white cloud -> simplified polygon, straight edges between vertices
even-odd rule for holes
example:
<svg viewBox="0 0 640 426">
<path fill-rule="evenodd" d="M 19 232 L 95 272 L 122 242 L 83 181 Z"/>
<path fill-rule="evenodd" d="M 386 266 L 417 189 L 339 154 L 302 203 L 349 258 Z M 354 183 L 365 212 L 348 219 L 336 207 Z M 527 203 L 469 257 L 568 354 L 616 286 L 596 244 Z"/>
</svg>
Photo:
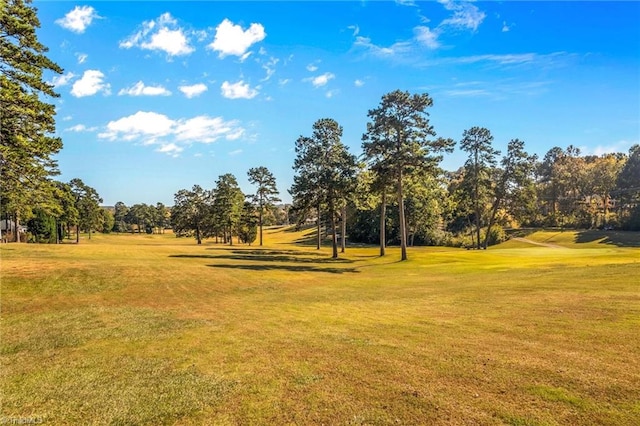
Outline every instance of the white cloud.
<svg viewBox="0 0 640 426">
<path fill-rule="evenodd" d="M 71 79 L 72 79 L 76 76 L 73 72 L 69 72 L 63 75 L 53 77 L 52 82 L 52 84 L 56 87 L 61 87 L 66 85 L 70 83 Z"/>
<path fill-rule="evenodd" d="M 281 87 L 286 85 L 292 80 L 288 79 L 280 79 L 278 82 L 279 86 L 281 86 Z"/>
<path fill-rule="evenodd" d="M 363 80 L 357 79 L 354 81 L 354 85 L 357 87 L 361 87 L 364 86 L 365 82 Z"/>
<path fill-rule="evenodd" d="M 146 86 L 142 81 L 136 82 L 136 84 L 129 88 L 120 90 L 118 95 L 141 96 L 167 96 L 172 94 L 165 88 L 161 86 Z"/>
<path fill-rule="evenodd" d="M 318 70 L 318 66 L 314 63 L 307 65 L 306 69 L 311 72 L 314 72 Z"/>
<path fill-rule="evenodd" d="M 262 41 L 266 36 L 263 25 L 253 22 L 245 32 L 240 25 L 235 25 L 229 19 L 224 19 L 216 29 L 216 34 L 213 42 L 207 47 L 219 52 L 219 58 L 231 55 L 242 57 L 246 59 L 248 51 L 252 44 Z"/>
<path fill-rule="evenodd" d="M 139 111 L 134 114 L 109 122 L 106 126 L 105 131 L 99 134 L 98 138 L 114 141 L 118 140 L 136 142 L 146 145 L 160 145 L 156 151 L 166 153 L 174 156 L 183 151 L 185 146 L 195 143 L 209 144 L 223 138 L 229 140 L 236 140 L 243 136 L 245 131 L 237 120 L 225 120 L 221 117 L 211 117 L 203 115 L 190 118 L 172 119 L 165 115 L 154 112 Z"/>
<path fill-rule="evenodd" d="M 221 86 L 221 92 L 224 97 L 230 99 L 251 99 L 255 97 L 259 92 L 255 89 L 250 88 L 249 84 L 241 80 L 241 81 L 234 83 L 230 83 L 227 81 L 223 82 Z"/>
<path fill-rule="evenodd" d="M 450 0 L 438 0 L 446 9 L 454 13 L 451 17 L 444 20 L 440 23 L 440 26 L 448 26 L 476 31 L 479 26 L 483 21 L 486 16 L 484 12 L 482 12 L 474 5 L 468 2 L 462 2 Z"/>
<path fill-rule="evenodd" d="M 330 80 L 335 78 L 335 74 L 328 72 L 317 76 L 304 79 L 303 81 L 307 81 L 312 83 L 313 86 L 317 88 L 320 87 L 325 86 Z"/>
<path fill-rule="evenodd" d="M 100 133 L 98 137 L 110 140 L 124 139 L 129 141 L 143 138 L 143 142 L 150 143 L 154 143 L 156 138 L 171 135 L 175 126 L 175 122 L 164 115 L 153 112 L 138 111 L 137 113 L 108 123 L 106 127 L 106 132 Z"/>
<path fill-rule="evenodd" d="M 165 52 L 169 57 L 185 55 L 192 53 L 195 49 L 189 44 L 189 40 L 184 30 L 177 25 L 177 20 L 168 13 L 165 13 L 155 20 L 142 22 L 141 29 L 119 44 L 120 47 L 127 49 L 134 47 L 148 50 L 161 51 Z"/>
<path fill-rule="evenodd" d="M 244 151 L 242 149 L 238 149 L 233 151 L 232 151 L 228 153 L 228 155 L 233 156 L 235 156 L 240 154 Z"/>
<path fill-rule="evenodd" d="M 347 28 L 353 31 L 353 34 L 352 34 L 354 37 L 358 35 L 360 31 L 360 29 L 358 25 L 351 25 L 347 27 Z"/>
<path fill-rule="evenodd" d="M 208 88 L 205 84 L 201 83 L 197 83 L 197 84 L 185 86 L 179 86 L 179 89 L 188 99 L 198 96 L 208 90 Z"/>
<path fill-rule="evenodd" d="M 76 53 L 77 61 L 78 59 L 78 64 L 82 64 L 85 63 L 88 57 L 88 55 L 83 53 Z"/>
<path fill-rule="evenodd" d="M 65 131 L 76 132 L 92 132 L 97 130 L 97 127 L 86 127 L 86 126 L 82 124 L 78 124 L 73 126 L 66 129 L 65 130 Z"/>
<path fill-rule="evenodd" d="M 80 97 L 91 96 L 101 92 L 107 95 L 110 94 L 110 85 L 104 82 L 104 74 L 98 70 L 86 70 L 81 79 L 75 82 L 72 87 L 71 94 L 76 97 Z"/>
<path fill-rule="evenodd" d="M 418 26 L 414 28 L 414 35 L 416 40 L 421 44 L 431 49 L 436 49 L 440 47 L 440 43 L 438 41 L 439 34 L 438 31 L 432 31 L 429 27 L 423 26 Z"/>
<path fill-rule="evenodd" d="M 238 129 L 238 123 L 235 121 L 225 121 L 220 117 L 210 117 L 203 115 L 186 120 L 182 120 L 177 123 L 174 132 L 178 141 L 195 141 L 203 143 L 210 143 L 214 142 L 222 137 L 232 140 L 237 139 L 235 136 L 238 131 L 243 131 L 243 129 Z"/>
<path fill-rule="evenodd" d="M 174 143 L 168 143 L 166 144 L 161 144 L 161 146 L 155 151 L 157 152 L 164 153 L 174 156 L 172 157 L 177 157 L 179 153 L 181 153 L 184 149 L 185 148 L 179 146 Z"/>
<path fill-rule="evenodd" d="M 93 7 L 89 6 L 77 6 L 63 17 L 55 21 L 55 23 L 73 32 L 80 34 L 84 33 L 87 27 L 90 26 L 93 20 L 100 18 Z"/>
<path fill-rule="evenodd" d="M 510 28 L 506 21 L 503 21 L 502 33 L 503 32 L 509 32 L 510 30 Z"/>
</svg>

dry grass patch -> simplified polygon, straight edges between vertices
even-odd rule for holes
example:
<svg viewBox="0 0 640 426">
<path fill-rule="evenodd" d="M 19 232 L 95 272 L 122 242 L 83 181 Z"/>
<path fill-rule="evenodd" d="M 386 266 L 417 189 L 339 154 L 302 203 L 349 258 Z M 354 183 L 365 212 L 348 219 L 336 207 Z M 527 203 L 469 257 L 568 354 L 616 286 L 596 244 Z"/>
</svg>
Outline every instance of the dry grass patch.
<svg viewBox="0 0 640 426">
<path fill-rule="evenodd" d="M 56 424 L 481 424 L 493 425 L 632 424 L 639 418 L 640 352 L 637 330 L 640 313 L 640 253 L 637 248 L 595 243 L 576 251 L 566 238 L 563 249 L 508 244 L 480 252 L 439 248 L 413 248 L 408 262 L 400 262 L 396 247 L 381 259 L 375 247 L 349 248 L 341 260 L 331 260 L 329 247 L 319 251 L 300 243 L 306 232 L 272 228 L 265 235 L 266 247 L 203 245 L 170 236 L 100 236 L 78 246 L 2 246 L 2 360 L 3 416 L 44 416 Z M 527 238 L 548 239 L 535 234 Z"/>
</svg>

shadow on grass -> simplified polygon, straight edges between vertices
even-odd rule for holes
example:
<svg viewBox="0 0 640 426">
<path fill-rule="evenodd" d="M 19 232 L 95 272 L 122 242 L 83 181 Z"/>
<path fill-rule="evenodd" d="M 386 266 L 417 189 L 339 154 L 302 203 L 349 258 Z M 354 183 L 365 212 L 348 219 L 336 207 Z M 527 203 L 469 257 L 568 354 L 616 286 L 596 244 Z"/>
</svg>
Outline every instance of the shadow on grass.
<svg viewBox="0 0 640 426">
<path fill-rule="evenodd" d="M 254 254 L 246 253 L 243 251 L 238 251 L 237 254 L 204 255 L 193 255 L 189 254 L 171 255 L 168 257 L 181 258 L 194 258 L 217 259 L 240 260 L 248 261 L 271 262 L 309 263 L 319 263 L 323 264 L 330 263 L 353 263 L 353 260 L 339 258 L 337 259 L 329 258 L 313 259 L 289 255 Z"/>
<path fill-rule="evenodd" d="M 626 231 L 614 231 L 592 230 L 577 232 L 575 242 L 576 244 L 585 243 L 598 242 L 601 244 L 614 245 L 618 247 L 640 247 L 640 232 Z"/>
<path fill-rule="evenodd" d="M 258 271 L 268 271 L 275 270 L 297 272 L 320 272 L 336 274 L 351 273 L 359 273 L 359 271 L 354 268 L 329 268 L 309 266 L 297 265 L 262 264 L 212 264 L 206 266 L 214 268 L 240 269 Z"/>
<path fill-rule="evenodd" d="M 282 249 L 277 250 L 271 249 L 256 248 L 252 249 L 238 249 L 237 247 L 226 246 L 222 247 L 213 247 L 205 249 L 207 250 L 223 250 L 230 251 L 235 254 L 247 254 L 259 256 L 287 255 L 288 256 L 317 256 L 319 257 L 326 256 L 326 254 L 319 251 L 286 250 Z"/>
</svg>

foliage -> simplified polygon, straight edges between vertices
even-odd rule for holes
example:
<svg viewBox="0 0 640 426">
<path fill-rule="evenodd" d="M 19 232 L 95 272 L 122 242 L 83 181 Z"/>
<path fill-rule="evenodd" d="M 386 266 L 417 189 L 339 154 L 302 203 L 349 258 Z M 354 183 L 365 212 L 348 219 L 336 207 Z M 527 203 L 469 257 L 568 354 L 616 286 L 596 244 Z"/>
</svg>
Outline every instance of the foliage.
<svg viewBox="0 0 640 426">
<path fill-rule="evenodd" d="M 256 185 L 256 193 L 251 197 L 254 204 L 257 205 L 259 232 L 259 245 L 263 246 L 263 231 L 264 217 L 265 213 L 271 213 L 270 209 L 272 208 L 274 204 L 281 201 L 277 196 L 279 193 L 276 186 L 276 180 L 272 173 L 265 167 L 261 166 L 262 167 L 251 168 L 248 172 L 249 183 Z"/>
<path fill-rule="evenodd" d="M 75 178 L 70 181 L 69 186 L 75 200 L 75 207 L 78 213 L 78 223 L 79 227 L 89 233 L 90 239 L 92 231 L 101 226 L 101 211 L 100 204 L 103 201 L 95 189 L 85 184 L 81 179 Z M 76 240 L 79 241 L 79 232 Z"/>
<path fill-rule="evenodd" d="M 436 134 L 429 122 L 427 108 L 432 107 L 433 101 L 427 94 L 411 94 L 397 90 L 384 95 L 379 106 L 367 113 L 370 121 L 367 125 L 367 130 L 362 139 L 362 147 L 366 161 L 371 169 L 380 176 L 380 189 L 386 192 L 387 182 L 395 181 L 397 189 L 397 200 L 399 208 L 399 216 L 401 247 L 401 259 L 406 260 L 407 233 L 404 205 L 403 183 L 404 175 L 422 171 L 435 176 L 440 172 L 437 166 L 442 159 L 441 152 L 453 150 L 453 140 L 440 138 L 431 140 Z"/>
<path fill-rule="evenodd" d="M 246 201 L 244 204 L 238 228 L 238 236 L 240 241 L 249 245 L 255 241 L 258 233 L 258 220 L 256 216 L 256 209 L 253 203 Z"/>
<path fill-rule="evenodd" d="M 48 177 L 57 174 L 57 165 L 52 156 L 62 148 L 62 139 L 52 136 L 55 132 L 55 106 L 44 101 L 45 97 L 57 97 L 52 85 L 44 81 L 43 75 L 45 71 L 62 73 L 62 69 L 45 55 L 48 49 L 38 41 L 36 30 L 40 25 L 35 8 L 23 0 L 5 0 L 0 5 L 0 102 L 2 109 L 0 116 L 0 168 L 0 198 L 2 202 L 2 212 L 13 216 L 16 221 L 31 214 L 31 209 L 50 202 L 54 186 Z"/>
<path fill-rule="evenodd" d="M 50 214 L 41 209 L 34 209 L 34 215 L 27 223 L 28 232 L 33 238 L 36 243 L 57 243 L 57 231 L 55 218 Z"/>
<path fill-rule="evenodd" d="M 311 137 L 300 136 L 296 142 L 296 157 L 294 161 L 294 169 L 296 173 L 290 192 L 293 197 L 294 205 L 298 210 L 307 211 L 315 207 L 317 212 L 319 223 L 322 212 L 321 207 L 326 205 L 326 213 L 329 219 L 332 238 L 332 258 L 338 258 L 337 241 L 337 215 L 354 189 L 357 166 L 355 157 L 351 154 L 341 140 L 343 129 L 335 120 L 326 118 L 318 120 L 314 123 Z M 318 225 L 318 247 L 320 239 L 320 229 Z"/>
<path fill-rule="evenodd" d="M 178 191 L 174 196 L 174 205 L 171 211 L 171 224 L 175 235 L 179 237 L 188 236 L 195 236 L 197 244 L 201 244 L 203 239 L 206 235 L 205 231 L 206 221 L 210 211 L 209 203 L 210 197 L 210 193 L 204 190 L 198 185 L 194 185 L 191 191 L 183 189 Z"/>
<path fill-rule="evenodd" d="M 242 192 L 234 175 L 227 173 L 219 177 L 212 192 L 213 204 L 212 203 L 213 214 L 211 217 L 216 221 L 223 225 L 223 232 L 228 238 L 229 245 L 233 245 L 233 232 L 237 232 L 237 228 L 239 224 L 243 209 L 245 196 Z M 213 229 L 208 231 L 208 235 L 213 235 Z"/>
</svg>

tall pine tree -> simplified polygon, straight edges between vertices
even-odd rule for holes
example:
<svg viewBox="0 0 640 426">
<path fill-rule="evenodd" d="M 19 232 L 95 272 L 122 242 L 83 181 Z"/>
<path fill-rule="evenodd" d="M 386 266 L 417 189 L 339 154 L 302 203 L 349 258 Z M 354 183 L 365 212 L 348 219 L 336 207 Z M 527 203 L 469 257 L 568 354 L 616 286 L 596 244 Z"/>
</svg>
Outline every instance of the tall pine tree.
<svg viewBox="0 0 640 426">
<path fill-rule="evenodd" d="M 54 98 L 58 96 L 53 90 L 53 86 L 44 80 L 44 72 L 62 73 L 63 69 L 44 55 L 49 50 L 37 40 L 36 29 L 41 26 L 35 9 L 28 0 L 3 0 L 0 4 L 0 177 L 2 183 L 0 194 L 3 213 L 13 216 L 17 224 L 21 217 L 31 213 L 31 208 L 47 201 L 51 196 L 54 186 L 49 177 L 57 173 L 56 163 L 51 157 L 61 149 L 62 145 L 61 139 L 52 136 L 55 131 L 55 106 L 44 101 L 48 97 Z"/>
</svg>

